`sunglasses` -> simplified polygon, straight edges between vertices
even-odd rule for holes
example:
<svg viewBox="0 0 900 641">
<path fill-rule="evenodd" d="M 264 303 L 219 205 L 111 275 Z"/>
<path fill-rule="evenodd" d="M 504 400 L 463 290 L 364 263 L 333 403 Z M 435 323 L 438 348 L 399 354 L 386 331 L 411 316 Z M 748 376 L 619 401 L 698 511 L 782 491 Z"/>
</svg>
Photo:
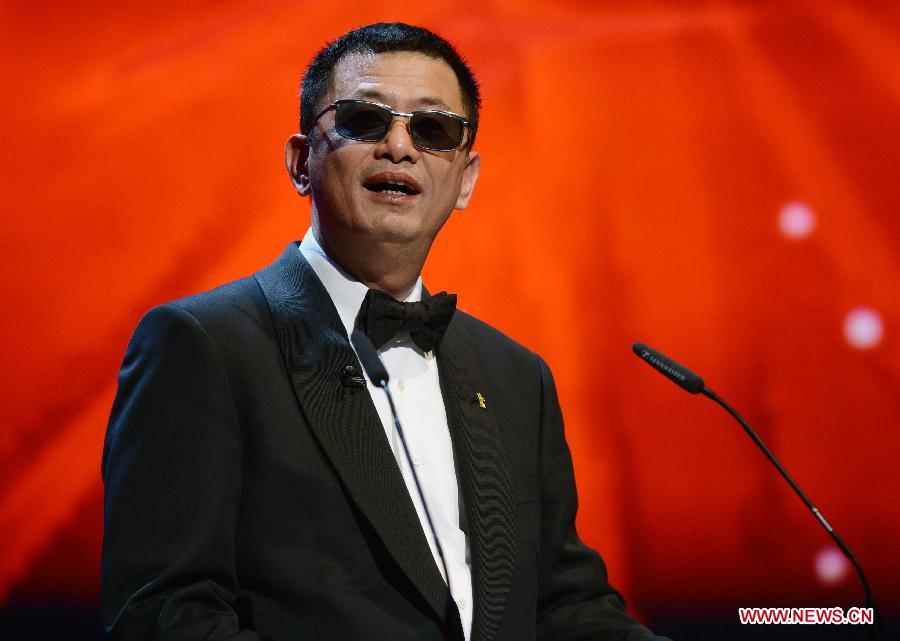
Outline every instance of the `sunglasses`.
<svg viewBox="0 0 900 641">
<path fill-rule="evenodd" d="M 419 110 L 407 113 L 393 111 L 390 107 L 379 103 L 350 99 L 336 100 L 314 118 L 310 128 L 328 111 L 335 111 L 335 130 L 342 137 L 358 141 L 375 142 L 383 140 L 390 128 L 395 117 L 403 117 L 408 119 L 408 130 L 413 144 L 420 149 L 434 151 L 454 151 L 462 145 L 465 132 L 469 125 L 468 120 L 457 114 L 441 110 Z"/>
</svg>

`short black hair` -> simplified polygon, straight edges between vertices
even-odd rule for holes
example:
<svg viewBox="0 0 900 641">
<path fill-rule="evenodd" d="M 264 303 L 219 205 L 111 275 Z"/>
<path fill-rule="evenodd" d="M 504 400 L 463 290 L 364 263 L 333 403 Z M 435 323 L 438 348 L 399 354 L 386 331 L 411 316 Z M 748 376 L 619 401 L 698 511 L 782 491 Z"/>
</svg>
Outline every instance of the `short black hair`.
<svg viewBox="0 0 900 641">
<path fill-rule="evenodd" d="M 479 86 L 471 69 L 459 53 L 449 42 L 427 29 L 398 22 L 388 23 L 381 22 L 368 25 L 355 29 L 330 42 L 317 52 L 307 68 L 302 81 L 300 112 L 300 131 L 307 134 L 318 111 L 319 105 L 328 90 L 334 68 L 347 54 L 362 53 L 417 52 L 446 62 L 454 72 L 460 85 L 462 101 L 470 125 L 469 139 L 466 146 L 472 148 L 477 130 L 481 100 Z"/>
</svg>

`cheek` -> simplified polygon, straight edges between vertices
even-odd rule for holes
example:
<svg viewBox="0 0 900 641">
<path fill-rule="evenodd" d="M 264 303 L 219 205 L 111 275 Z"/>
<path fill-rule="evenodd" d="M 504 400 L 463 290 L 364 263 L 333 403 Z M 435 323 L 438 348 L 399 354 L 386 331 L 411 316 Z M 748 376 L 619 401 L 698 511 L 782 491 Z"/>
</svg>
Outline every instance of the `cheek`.
<svg viewBox="0 0 900 641">
<path fill-rule="evenodd" d="M 311 178 L 313 185 L 313 194 L 319 198 L 320 204 L 324 201 L 332 203 L 339 203 L 352 198 L 353 186 L 356 182 L 353 167 L 337 153 L 330 153 L 315 163 L 315 167 L 311 169 Z"/>
<path fill-rule="evenodd" d="M 436 188 L 440 189 L 451 184 L 456 179 L 456 165 L 454 157 L 446 152 L 442 153 L 438 152 L 422 152 L 422 157 L 421 161 L 424 165 L 425 171 Z"/>
<path fill-rule="evenodd" d="M 442 173 L 438 175 L 434 174 L 436 177 L 434 184 L 436 193 L 437 193 L 442 204 L 448 204 L 452 207 L 455 203 L 460 190 L 462 178 L 462 170 L 454 166 L 449 168 L 445 166 Z"/>
</svg>

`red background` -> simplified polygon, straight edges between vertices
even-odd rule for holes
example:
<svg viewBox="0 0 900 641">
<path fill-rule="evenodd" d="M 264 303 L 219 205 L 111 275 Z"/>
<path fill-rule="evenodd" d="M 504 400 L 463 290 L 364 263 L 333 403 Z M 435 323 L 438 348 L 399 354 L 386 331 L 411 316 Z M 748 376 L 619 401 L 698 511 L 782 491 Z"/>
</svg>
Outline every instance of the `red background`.
<svg viewBox="0 0 900 641">
<path fill-rule="evenodd" d="M 736 605 L 861 605 L 858 587 L 850 574 L 831 587 L 817 580 L 812 560 L 828 538 L 737 426 L 710 402 L 684 394 L 631 355 L 630 342 L 643 340 L 703 374 L 710 386 L 740 408 L 860 557 L 884 608 L 898 612 L 900 577 L 900 431 L 900 207 L 900 11 L 895 3 L 807 2 L 404 2 L 402 12 L 363 2 L 247 2 L 140 3 L 3 3 L 2 14 L 3 229 L 0 273 L 3 295 L 0 413 L 0 605 L 96 604 L 102 519 L 99 463 L 105 423 L 126 341 L 141 314 L 152 305 L 246 275 L 271 261 L 308 227 L 309 205 L 294 194 L 283 169 L 283 142 L 296 129 L 297 79 L 317 47 L 351 27 L 397 18 L 433 28 L 454 42 L 477 70 L 486 100 L 478 140 L 484 166 L 472 206 L 449 220 L 425 270 L 428 287 L 458 292 L 462 306 L 544 355 L 555 372 L 576 462 L 583 537 L 605 554 L 613 580 L 643 616 L 699 616 Z M 843 337 L 844 318 L 857 305 L 875 309 L 885 324 L 882 340 L 870 349 L 854 349 Z M 779 211 L 794 200 L 810 206 L 817 224 L 809 236 L 792 240 L 778 230 Z"/>
</svg>

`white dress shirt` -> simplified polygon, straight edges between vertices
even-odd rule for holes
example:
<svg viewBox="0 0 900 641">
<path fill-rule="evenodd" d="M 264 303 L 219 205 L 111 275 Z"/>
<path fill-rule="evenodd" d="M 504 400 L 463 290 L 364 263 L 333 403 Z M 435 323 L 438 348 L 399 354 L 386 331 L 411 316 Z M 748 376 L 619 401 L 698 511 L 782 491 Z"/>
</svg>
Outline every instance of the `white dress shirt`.
<svg viewBox="0 0 900 641">
<path fill-rule="evenodd" d="M 390 377 L 390 387 L 409 448 L 446 560 L 451 593 L 458 606 L 466 641 L 470 638 L 473 611 L 470 561 L 467 538 L 460 528 L 459 497 L 452 445 L 439 380 L 439 375 L 435 355 L 431 352 L 423 353 L 406 332 L 402 332 L 378 350 Z M 368 287 L 348 274 L 330 259 L 318 243 L 310 229 L 298 247 L 325 287 L 333 302 L 349 337 Z M 440 573 L 447 579 L 398 434 L 393 424 L 385 392 L 374 385 L 366 373 L 369 392 L 382 423 L 386 437 L 400 469 Z M 410 302 L 421 300 L 422 282 L 420 276 L 405 301 Z"/>
</svg>

